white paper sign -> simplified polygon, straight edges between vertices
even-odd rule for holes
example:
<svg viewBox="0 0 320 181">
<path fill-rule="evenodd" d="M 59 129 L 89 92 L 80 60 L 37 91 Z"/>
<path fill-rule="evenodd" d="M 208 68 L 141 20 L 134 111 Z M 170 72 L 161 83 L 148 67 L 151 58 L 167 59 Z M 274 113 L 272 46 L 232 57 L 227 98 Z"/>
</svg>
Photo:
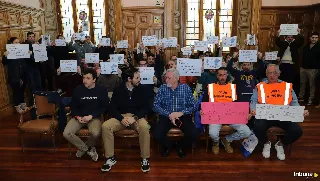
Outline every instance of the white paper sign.
<svg viewBox="0 0 320 181">
<path fill-rule="evenodd" d="M 257 50 L 239 50 L 239 62 L 257 62 L 257 52 L 258 54 Z"/>
<path fill-rule="evenodd" d="M 74 37 L 75 35 L 75 39 L 73 40 L 86 40 L 86 34 L 84 33 L 75 33 Z"/>
<path fill-rule="evenodd" d="M 225 47 L 236 47 L 237 45 L 237 36 L 232 36 L 234 37 L 223 37 L 222 40 L 222 46 Z"/>
<path fill-rule="evenodd" d="M 192 59 L 182 58 L 178 58 L 177 61 L 177 69 L 179 72 L 180 76 L 201 76 L 202 68 L 202 60 L 200 59 Z"/>
<path fill-rule="evenodd" d="M 118 63 L 116 62 L 100 62 L 101 72 L 101 74 L 109 74 L 107 75 L 114 74 L 118 74 Z"/>
<path fill-rule="evenodd" d="M 280 105 L 260 104 L 256 104 L 256 114 L 255 118 L 258 119 L 275 120 L 284 121 L 299 122 L 303 122 L 304 120 L 304 115 L 303 117 L 305 106 L 286 106 Z"/>
<path fill-rule="evenodd" d="M 117 48 L 128 48 L 128 40 L 119 40 L 121 41 L 117 41 Z"/>
<path fill-rule="evenodd" d="M 208 44 L 218 44 L 219 42 L 219 37 L 217 36 L 207 36 L 207 40 Z"/>
<path fill-rule="evenodd" d="M 280 35 L 297 35 L 298 33 L 298 24 L 281 24 L 280 27 Z"/>
<path fill-rule="evenodd" d="M 88 21 L 83 21 L 81 22 L 82 26 L 82 31 L 89 31 L 88 23 L 89 25 Z"/>
<path fill-rule="evenodd" d="M 66 46 L 66 41 L 63 39 L 56 39 L 55 42 L 55 46 Z"/>
<path fill-rule="evenodd" d="M 218 68 L 222 67 L 222 57 L 204 57 L 204 69 L 220 69 Z"/>
<path fill-rule="evenodd" d="M 247 45 L 252 45 L 250 46 L 256 45 L 256 38 L 255 34 L 247 34 Z"/>
<path fill-rule="evenodd" d="M 50 37 L 50 35 L 41 35 L 41 40 L 42 38 L 41 43 L 42 45 L 51 46 Z"/>
<path fill-rule="evenodd" d="M 110 62 L 117 62 L 117 64 L 124 64 L 124 54 L 111 54 L 109 55 L 110 57 Z"/>
<path fill-rule="evenodd" d="M 99 53 L 85 53 L 85 63 L 99 63 Z"/>
<path fill-rule="evenodd" d="M 156 46 L 158 42 L 158 40 L 156 36 L 142 36 L 142 41 L 144 46 Z"/>
<path fill-rule="evenodd" d="M 163 40 L 164 48 L 171 47 L 177 47 L 177 38 L 175 37 L 169 37 L 169 39 L 164 38 Z"/>
<path fill-rule="evenodd" d="M 183 55 L 188 55 L 188 56 L 192 54 L 192 50 L 191 47 L 185 47 L 181 48 L 181 53 L 182 51 Z"/>
<path fill-rule="evenodd" d="M 208 42 L 206 41 L 195 41 L 194 44 L 194 50 L 203 51 L 207 51 L 208 49 Z"/>
<path fill-rule="evenodd" d="M 60 60 L 60 64 L 61 72 L 77 72 L 77 60 Z"/>
<path fill-rule="evenodd" d="M 153 80 L 154 74 L 154 67 L 139 67 L 140 76 L 141 80 L 141 84 L 154 84 Z"/>
<path fill-rule="evenodd" d="M 8 59 L 15 59 L 26 58 L 30 58 L 29 49 L 29 44 L 6 44 L 6 49 L 8 52 L 7 60 Z"/>
<path fill-rule="evenodd" d="M 265 60 L 276 60 L 277 58 L 278 51 L 275 51 L 271 52 L 265 52 Z"/>
<path fill-rule="evenodd" d="M 48 60 L 47 54 L 46 45 L 38 44 L 32 44 L 34 56 L 35 62 L 45 61 Z"/>
<path fill-rule="evenodd" d="M 99 44 L 102 46 L 110 46 L 111 45 L 111 41 L 110 38 L 102 38 L 99 40 Z"/>
</svg>

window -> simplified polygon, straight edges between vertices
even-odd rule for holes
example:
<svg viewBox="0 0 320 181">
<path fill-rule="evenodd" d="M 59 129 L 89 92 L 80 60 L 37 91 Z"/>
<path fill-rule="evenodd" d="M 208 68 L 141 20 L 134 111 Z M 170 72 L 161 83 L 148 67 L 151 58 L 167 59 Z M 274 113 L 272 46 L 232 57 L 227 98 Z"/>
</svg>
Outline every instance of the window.
<svg viewBox="0 0 320 181">
<path fill-rule="evenodd" d="M 105 10 L 105 2 L 108 0 L 60 0 L 60 4 L 62 23 L 62 28 L 63 34 L 67 41 L 71 41 L 71 38 L 74 33 L 76 33 L 74 27 L 74 23 L 77 22 L 77 28 L 80 32 L 83 25 L 83 23 L 86 22 L 89 31 L 83 31 L 87 35 L 91 36 L 91 40 L 98 43 L 100 38 L 106 34 Z M 85 13 L 87 17 L 84 21 L 79 19 L 79 16 L 81 12 Z M 73 3 L 75 3 L 75 7 L 72 6 Z M 76 15 L 73 14 L 75 11 Z M 78 19 L 73 19 L 76 17 Z"/>
<path fill-rule="evenodd" d="M 67 41 L 71 41 L 71 38 L 74 33 L 74 26 L 73 13 L 72 0 L 60 0 L 61 8 L 62 27 L 63 35 Z"/>
<path fill-rule="evenodd" d="M 195 41 L 205 41 L 208 35 L 215 36 L 219 36 L 221 42 L 221 37 L 230 37 L 232 29 L 232 20 L 233 0 L 187 0 L 187 11 L 186 34 L 186 45 L 193 45 Z M 213 11 L 213 15 L 211 19 L 206 19 L 205 15 L 207 11 L 211 10 Z M 225 47 L 222 51 L 229 51 L 229 47 Z"/>
</svg>

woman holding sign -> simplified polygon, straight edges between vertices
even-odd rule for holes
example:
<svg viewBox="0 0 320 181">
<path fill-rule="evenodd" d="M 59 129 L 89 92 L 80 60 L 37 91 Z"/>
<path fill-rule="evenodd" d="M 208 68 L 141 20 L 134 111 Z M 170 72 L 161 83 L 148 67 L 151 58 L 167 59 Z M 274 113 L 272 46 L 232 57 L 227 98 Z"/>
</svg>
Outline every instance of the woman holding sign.
<svg viewBox="0 0 320 181">
<path fill-rule="evenodd" d="M 9 51 L 5 51 L 2 60 L 2 65 L 7 66 L 8 72 L 8 81 L 12 89 L 13 95 L 13 100 L 15 108 L 18 113 L 22 113 L 26 108 L 26 104 L 24 100 L 24 91 L 26 87 L 27 77 L 27 66 L 25 61 L 26 60 L 22 58 L 12 59 L 8 59 Z M 20 44 L 19 38 L 15 37 L 11 37 L 8 42 L 10 44 Z M 30 50 L 29 53 L 31 54 Z"/>
</svg>

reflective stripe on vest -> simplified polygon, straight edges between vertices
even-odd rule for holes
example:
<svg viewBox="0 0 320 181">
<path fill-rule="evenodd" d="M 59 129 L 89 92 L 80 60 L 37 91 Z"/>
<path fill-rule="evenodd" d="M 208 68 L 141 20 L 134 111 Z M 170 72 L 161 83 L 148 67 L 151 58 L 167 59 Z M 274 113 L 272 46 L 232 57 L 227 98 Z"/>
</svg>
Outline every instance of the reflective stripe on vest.
<svg viewBox="0 0 320 181">
<path fill-rule="evenodd" d="M 290 83 L 286 83 L 285 93 L 284 104 L 282 105 L 287 105 L 289 104 L 290 88 Z M 262 104 L 266 104 L 266 97 L 264 89 L 263 84 L 261 84 L 259 85 L 261 97 L 261 102 Z"/>
<path fill-rule="evenodd" d="M 211 102 L 215 102 L 214 100 L 213 89 L 213 85 L 215 84 L 209 84 L 208 87 L 209 97 L 209 101 Z M 230 84 L 231 88 L 231 93 L 232 101 L 235 101 L 236 99 L 236 95 L 235 84 Z"/>
</svg>

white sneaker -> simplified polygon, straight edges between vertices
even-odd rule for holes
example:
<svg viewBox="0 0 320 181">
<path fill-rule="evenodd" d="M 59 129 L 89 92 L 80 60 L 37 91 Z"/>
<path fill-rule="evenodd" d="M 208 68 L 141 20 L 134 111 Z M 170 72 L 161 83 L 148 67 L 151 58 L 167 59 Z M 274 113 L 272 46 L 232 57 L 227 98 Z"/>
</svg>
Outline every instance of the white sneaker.
<svg viewBox="0 0 320 181">
<path fill-rule="evenodd" d="M 271 142 L 269 141 L 265 144 L 264 145 L 264 146 L 262 154 L 264 158 L 270 158 L 270 156 Z"/>
<path fill-rule="evenodd" d="M 86 152 L 87 151 L 77 150 L 76 155 L 76 157 L 81 158 Z"/>
<path fill-rule="evenodd" d="M 285 155 L 284 151 L 283 146 L 279 146 L 278 143 L 279 145 L 279 141 L 275 144 L 275 148 L 277 152 L 277 156 L 279 160 L 285 160 Z"/>
<path fill-rule="evenodd" d="M 91 150 L 86 152 L 88 153 L 87 154 L 91 157 L 93 161 L 97 161 L 98 159 L 98 155 L 96 151 L 95 147 L 91 147 Z"/>
</svg>

